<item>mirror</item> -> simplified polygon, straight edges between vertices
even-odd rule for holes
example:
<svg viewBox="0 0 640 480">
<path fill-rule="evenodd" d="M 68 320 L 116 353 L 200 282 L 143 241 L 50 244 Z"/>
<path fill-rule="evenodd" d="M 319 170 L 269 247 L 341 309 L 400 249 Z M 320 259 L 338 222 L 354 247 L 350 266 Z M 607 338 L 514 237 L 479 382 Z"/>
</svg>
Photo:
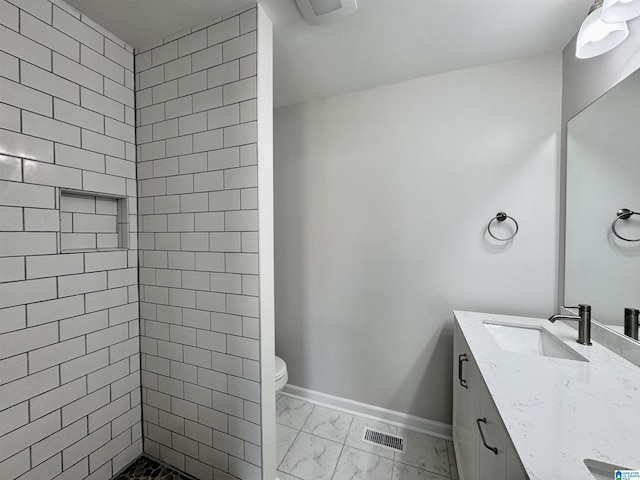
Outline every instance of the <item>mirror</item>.
<svg viewBox="0 0 640 480">
<path fill-rule="evenodd" d="M 572 306 L 581 303 L 591 304 L 594 319 L 620 333 L 624 333 L 624 308 L 640 308 L 640 241 L 627 241 L 617 237 L 611 227 L 615 219 L 615 231 L 626 240 L 640 240 L 640 214 L 627 217 L 617 214 L 622 207 L 640 213 L 640 70 L 632 74 L 569 121 L 567 127 L 567 150 L 565 244 L 565 286 L 564 305 Z"/>
</svg>

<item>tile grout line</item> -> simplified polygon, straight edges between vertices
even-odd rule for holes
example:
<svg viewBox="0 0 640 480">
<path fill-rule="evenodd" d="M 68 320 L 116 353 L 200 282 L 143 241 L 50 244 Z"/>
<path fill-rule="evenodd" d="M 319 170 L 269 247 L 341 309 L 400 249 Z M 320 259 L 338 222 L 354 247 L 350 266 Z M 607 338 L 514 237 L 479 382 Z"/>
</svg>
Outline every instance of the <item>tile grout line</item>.
<svg viewBox="0 0 640 480">
<path fill-rule="evenodd" d="M 293 445 L 298 438 L 302 430 L 298 430 L 296 435 L 293 441 L 283 456 L 282 459 L 278 465 L 276 469 L 278 471 L 282 465 L 283 462 L 287 455 L 290 451 L 293 446 Z M 288 474 L 286 475 L 291 475 L 286 472 L 283 472 Z"/>
<path fill-rule="evenodd" d="M 338 466 L 342 457 L 348 436 L 349 432 L 350 431 L 354 421 L 355 417 L 354 415 L 351 415 L 351 419 L 349 423 L 349 427 L 347 429 L 347 434 L 346 434 L 343 442 L 341 448 L 340 453 L 338 456 L 337 461 L 332 474 L 331 478 L 332 480 L 335 476 L 338 470 Z"/>
<path fill-rule="evenodd" d="M 276 469 L 277 470 L 279 470 L 279 468 L 282 464 L 283 463 L 285 458 L 293 446 L 293 445 L 298 438 L 305 424 L 309 417 L 315 409 L 315 405 L 314 405 L 309 413 L 305 418 L 300 429 L 293 429 L 298 431 L 293 441 L 283 456 L 281 461 L 278 465 Z M 280 425 L 286 426 L 290 428 L 294 428 L 287 425 L 281 424 Z M 287 472 L 283 472 L 286 473 L 289 475 Z M 276 423 L 278 423 L 277 420 Z"/>
</svg>

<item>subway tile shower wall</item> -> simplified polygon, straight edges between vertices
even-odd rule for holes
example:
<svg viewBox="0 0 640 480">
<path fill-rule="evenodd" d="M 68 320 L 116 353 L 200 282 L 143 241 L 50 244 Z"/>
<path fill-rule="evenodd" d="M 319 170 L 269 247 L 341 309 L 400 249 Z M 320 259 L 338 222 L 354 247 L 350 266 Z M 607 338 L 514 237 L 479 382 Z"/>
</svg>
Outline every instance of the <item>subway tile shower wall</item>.
<svg viewBox="0 0 640 480">
<path fill-rule="evenodd" d="M 134 85 L 134 49 L 59 0 L 0 0 L 0 283 L 0 479 L 48 480 L 109 479 L 142 452 L 139 332 Z M 118 226 L 125 225 L 127 240 L 118 237 Z M 119 221 L 116 205 L 127 205 Z"/>
<path fill-rule="evenodd" d="M 136 56 L 137 160 L 140 234 L 139 239 L 143 421 L 146 453 L 201 480 L 241 478 L 247 480 L 261 479 L 261 451 L 258 278 L 256 7 L 140 49 Z"/>
</svg>

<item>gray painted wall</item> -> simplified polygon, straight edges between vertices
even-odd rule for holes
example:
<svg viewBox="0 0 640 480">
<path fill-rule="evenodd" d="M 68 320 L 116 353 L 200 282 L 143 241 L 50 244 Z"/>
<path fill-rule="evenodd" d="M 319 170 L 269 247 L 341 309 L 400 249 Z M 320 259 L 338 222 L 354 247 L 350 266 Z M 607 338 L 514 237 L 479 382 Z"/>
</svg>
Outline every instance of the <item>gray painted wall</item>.
<svg viewBox="0 0 640 480">
<path fill-rule="evenodd" d="M 376 89 L 280 109 L 275 112 L 276 309 L 276 353 L 287 361 L 290 384 L 450 424 L 451 420 L 452 309 L 535 315 L 550 315 L 556 302 L 561 56 L 557 54 L 431 76 Z M 502 209 L 520 221 L 520 232 L 513 243 L 499 244 L 486 237 L 486 223 Z"/>
</svg>

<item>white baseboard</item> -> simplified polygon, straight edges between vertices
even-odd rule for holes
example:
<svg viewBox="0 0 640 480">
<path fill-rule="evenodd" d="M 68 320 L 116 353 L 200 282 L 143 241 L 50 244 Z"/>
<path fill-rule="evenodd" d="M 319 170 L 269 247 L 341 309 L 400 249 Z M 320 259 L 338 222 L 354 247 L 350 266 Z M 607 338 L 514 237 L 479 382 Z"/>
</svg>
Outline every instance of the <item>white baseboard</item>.
<svg viewBox="0 0 640 480">
<path fill-rule="evenodd" d="M 372 405 L 307 389 L 289 384 L 286 384 L 281 393 L 286 395 L 345 412 L 381 421 L 451 441 L 452 437 L 452 429 L 451 425 Z"/>
</svg>

